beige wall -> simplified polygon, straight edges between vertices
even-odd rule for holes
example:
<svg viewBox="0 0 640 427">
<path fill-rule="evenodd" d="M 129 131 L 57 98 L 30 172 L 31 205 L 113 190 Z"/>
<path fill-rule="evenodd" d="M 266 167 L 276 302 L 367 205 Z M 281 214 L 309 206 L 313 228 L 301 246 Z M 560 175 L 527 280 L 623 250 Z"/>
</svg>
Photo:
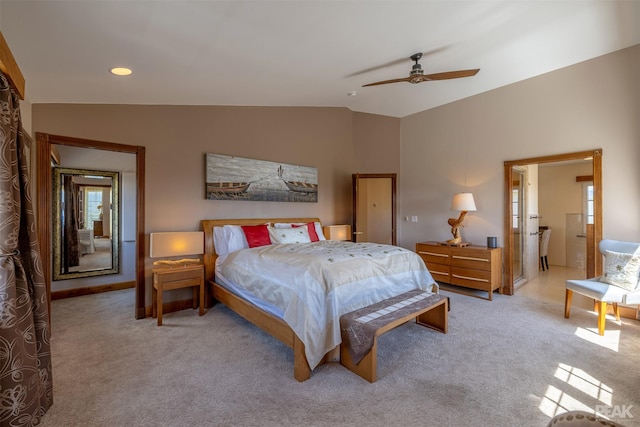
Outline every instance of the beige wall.
<svg viewBox="0 0 640 427">
<path fill-rule="evenodd" d="M 400 173 L 400 127 L 401 119 L 384 116 L 362 113 L 354 113 L 354 136 L 353 143 L 355 156 L 354 163 L 354 173 Z"/>
<path fill-rule="evenodd" d="M 503 161 L 603 148 L 603 233 L 607 238 L 640 240 L 640 167 L 640 79 L 640 44 L 632 47 L 560 70 L 407 117 L 401 120 L 401 172 L 399 182 L 399 217 L 418 215 L 419 223 L 400 222 L 399 245 L 411 248 L 419 240 L 442 240 L 450 237 L 447 218 L 458 215 L 449 210 L 452 194 L 463 190 L 474 192 L 478 211 L 467 215 L 462 233 L 464 239 L 473 243 L 486 244 L 486 236 L 499 236 L 499 244 L 503 246 Z"/>
</svg>

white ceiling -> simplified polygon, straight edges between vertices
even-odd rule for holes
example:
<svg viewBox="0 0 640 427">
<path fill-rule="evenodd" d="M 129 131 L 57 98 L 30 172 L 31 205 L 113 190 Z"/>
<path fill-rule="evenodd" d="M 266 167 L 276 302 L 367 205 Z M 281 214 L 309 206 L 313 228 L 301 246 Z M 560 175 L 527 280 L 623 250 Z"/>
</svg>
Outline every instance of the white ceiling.
<svg viewBox="0 0 640 427">
<path fill-rule="evenodd" d="M 346 107 L 356 111 L 402 117 L 564 67 L 626 47 L 640 43 L 640 1 L 523 0 L 495 1 L 432 0 L 428 1 L 295 1 L 83 0 L 0 0 L 0 27 L 27 81 L 26 96 L 31 103 L 102 103 L 129 104 L 292 106 Z M 427 52 L 421 61 L 426 74 L 470 68 L 481 68 L 476 77 L 416 84 L 402 83 L 362 88 L 365 83 L 408 76 L 412 63 L 408 57 L 415 52 Z M 118 78 L 107 73 L 112 66 L 127 66 L 135 70 L 132 76 Z M 357 96 L 348 96 L 349 91 L 357 91 Z"/>
</svg>

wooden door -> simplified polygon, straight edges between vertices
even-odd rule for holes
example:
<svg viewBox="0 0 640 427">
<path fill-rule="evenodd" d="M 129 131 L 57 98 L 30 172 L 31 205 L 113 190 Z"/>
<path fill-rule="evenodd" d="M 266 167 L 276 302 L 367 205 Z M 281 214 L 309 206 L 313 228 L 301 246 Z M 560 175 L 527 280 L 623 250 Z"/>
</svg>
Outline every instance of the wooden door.
<svg viewBox="0 0 640 427">
<path fill-rule="evenodd" d="M 370 242 L 396 245 L 396 174 L 353 174 L 353 242 Z"/>
</svg>

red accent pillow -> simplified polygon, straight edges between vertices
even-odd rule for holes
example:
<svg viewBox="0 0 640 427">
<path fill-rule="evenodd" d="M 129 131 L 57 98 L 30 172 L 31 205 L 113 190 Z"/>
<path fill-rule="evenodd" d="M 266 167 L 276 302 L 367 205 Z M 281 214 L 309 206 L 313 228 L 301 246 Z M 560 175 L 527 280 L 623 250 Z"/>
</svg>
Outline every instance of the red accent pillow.
<svg viewBox="0 0 640 427">
<path fill-rule="evenodd" d="M 308 232 L 311 242 L 315 242 L 319 241 L 319 238 L 316 232 L 315 226 L 316 225 L 312 222 L 302 225 L 300 225 L 292 224 L 293 229 L 294 228 L 306 226 L 308 228 Z"/>
<path fill-rule="evenodd" d="M 249 226 L 241 226 L 246 238 L 248 244 L 250 248 L 268 245 L 272 244 L 269 234 L 268 229 L 266 223 L 261 225 Z"/>
</svg>

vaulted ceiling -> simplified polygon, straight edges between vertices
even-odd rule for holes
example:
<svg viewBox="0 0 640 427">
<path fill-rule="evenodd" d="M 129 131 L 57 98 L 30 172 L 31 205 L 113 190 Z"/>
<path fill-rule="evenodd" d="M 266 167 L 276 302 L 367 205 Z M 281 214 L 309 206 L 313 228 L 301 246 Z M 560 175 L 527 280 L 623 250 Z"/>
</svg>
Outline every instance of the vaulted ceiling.
<svg viewBox="0 0 640 427">
<path fill-rule="evenodd" d="M 25 76 L 27 99 L 33 103 L 99 103 L 122 104 L 295 106 L 346 107 L 356 111 L 402 117 L 555 70 L 640 43 L 640 1 L 585 1 L 581 0 L 493 1 L 434 0 L 430 1 L 277 1 L 202 1 L 0 0 L 0 28 Z M 426 74 L 477 68 L 481 71 L 474 77 L 411 84 L 406 82 L 362 88 L 365 83 L 408 76 L 413 62 L 408 58 L 419 51 L 424 54 L 420 62 Z M 107 71 L 114 66 L 128 66 L 135 72 L 129 77 L 115 77 Z"/>
</svg>

